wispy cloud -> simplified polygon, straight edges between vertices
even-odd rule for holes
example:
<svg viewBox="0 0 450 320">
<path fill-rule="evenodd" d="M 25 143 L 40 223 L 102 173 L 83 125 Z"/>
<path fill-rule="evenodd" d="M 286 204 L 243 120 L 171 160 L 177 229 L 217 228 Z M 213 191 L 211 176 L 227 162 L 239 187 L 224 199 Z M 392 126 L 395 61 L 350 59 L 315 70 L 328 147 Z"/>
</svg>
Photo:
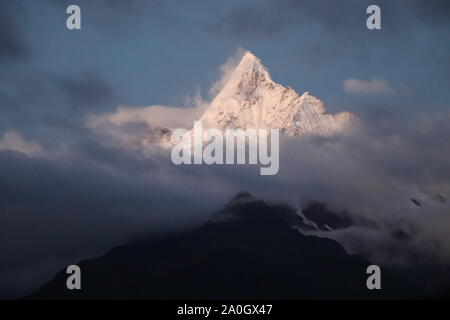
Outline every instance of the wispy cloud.
<svg viewBox="0 0 450 320">
<path fill-rule="evenodd" d="M 406 89 L 402 87 L 395 87 L 393 86 L 385 80 L 380 78 L 373 78 L 370 80 L 363 80 L 354 78 L 350 78 L 343 81 L 343 88 L 346 92 L 354 94 L 367 95 L 390 95 L 400 93 Z"/>
<path fill-rule="evenodd" d="M 9 130 L 4 133 L 4 136 L 0 140 L 0 151 L 7 150 L 15 151 L 29 155 L 41 154 L 43 150 L 41 146 L 38 143 L 24 139 L 21 134 L 13 130 Z"/>
</svg>

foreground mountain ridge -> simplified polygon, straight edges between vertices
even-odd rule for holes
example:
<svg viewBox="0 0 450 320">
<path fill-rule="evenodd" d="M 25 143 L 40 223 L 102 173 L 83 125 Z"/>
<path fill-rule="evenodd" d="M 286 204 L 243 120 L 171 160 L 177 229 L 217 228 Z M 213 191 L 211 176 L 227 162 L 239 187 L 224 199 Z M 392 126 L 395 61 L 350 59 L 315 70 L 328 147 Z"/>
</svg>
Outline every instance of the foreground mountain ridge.
<svg viewBox="0 0 450 320">
<path fill-rule="evenodd" d="M 148 239 L 112 249 L 100 257 L 79 262 L 82 274 L 82 290 L 67 290 L 66 285 L 67 274 L 64 269 L 50 281 L 31 295 L 28 299 L 349 299 L 367 299 L 396 298 L 410 296 L 412 292 L 387 271 L 383 270 L 383 290 L 368 290 L 366 286 L 368 261 L 361 257 L 349 255 L 336 241 L 304 235 L 291 227 L 300 222 L 297 213 L 287 207 L 268 204 L 246 193 L 240 193 L 204 225 L 194 231 Z"/>
</svg>

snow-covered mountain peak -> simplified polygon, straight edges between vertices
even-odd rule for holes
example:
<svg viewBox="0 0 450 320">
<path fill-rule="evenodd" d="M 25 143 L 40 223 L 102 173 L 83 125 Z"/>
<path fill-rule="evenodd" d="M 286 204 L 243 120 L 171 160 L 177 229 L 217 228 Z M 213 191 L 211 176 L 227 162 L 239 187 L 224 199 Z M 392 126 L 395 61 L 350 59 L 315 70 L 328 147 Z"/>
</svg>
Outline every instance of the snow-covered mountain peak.
<svg viewBox="0 0 450 320">
<path fill-rule="evenodd" d="M 273 86 L 274 84 L 270 77 L 269 73 L 266 68 L 262 65 L 261 61 L 249 51 L 247 51 L 242 58 L 240 62 L 232 73 L 229 79 L 221 91 L 216 98 L 217 100 L 229 96 L 233 96 L 250 99 L 257 96 L 257 91 L 264 87 Z"/>
<path fill-rule="evenodd" d="M 249 51 L 247 51 L 236 66 L 227 74 L 225 83 L 221 83 L 221 89 L 211 102 L 200 110 L 198 108 L 192 109 L 192 115 L 187 108 L 176 108 L 148 107 L 142 112 L 150 128 L 140 137 L 132 140 L 131 144 L 134 149 L 151 150 L 152 145 L 157 144 L 167 148 L 178 142 L 171 139 L 171 133 L 174 128 L 162 123 L 158 123 L 158 119 L 170 118 L 179 116 L 185 121 L 184 128 L 192 130 L 194 120 L 202 120 L 203 131 L 212 128 L 224 131 L 228 129 L 279 129 L 281 133 L 291 136 L 301 136 L 310 135 L 329 136 L 347 127 L 356 116 L 348 112 L 342 112 L 335 114 L 329 114 L 323 101 L 306 92 L 299 94 L 291 87 L 286 87 L 273 81 L 267 69 L 258 58 Z M 124 122 L 123 115 L 119 114 L 114 116 Z M 136 119 L 139 115 L 133 114 L 126 119 Z M 115 124 L 117 119 L 112 119 Z"/>
<path fill-rule="evenodd" d="M 272 81 L 269 73 L 260 60 L 248 50 L 230 76 L 227 82 L 211 103 L 209 107 L 201 117 L 204 128 L 215 128 L 223 130 L 228 128 L 241 129 L 258 129 L 262 128 L 271 129 L 280 129 L 284 134 L 297 136 L 308 134 L 329 135 L 345 127 L 348 121 L 355 118 L 353 114 L 346 112 L 335 115 L 329 114 L 323 102 L 319 99 L 306 92 L 300 95 L 291 88 L 287 88 Z"/>
</svg>

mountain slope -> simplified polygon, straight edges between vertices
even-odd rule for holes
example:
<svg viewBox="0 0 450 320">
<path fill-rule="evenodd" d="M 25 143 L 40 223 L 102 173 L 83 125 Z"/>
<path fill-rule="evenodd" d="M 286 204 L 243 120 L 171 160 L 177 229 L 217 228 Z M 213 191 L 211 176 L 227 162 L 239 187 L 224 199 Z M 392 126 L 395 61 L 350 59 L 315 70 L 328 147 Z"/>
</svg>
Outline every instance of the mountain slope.
<svg viewBox="0 0 450 320">
<path fill-rule="evenodd" d="M 360 257 L 348 255 L 339 244 L 331 240 L 303 235 L 291 227 L 292 221 L 299 218 L 294 212 L 285 207 L 269 205 L 245 193 L 240 193 L 222 210 L 216 214 L 201 228 L 189 233 L 154 238 L 113 249 L 101 257 L 80 262 L 82 273 L 82 290 L 68 291 L 65 286 L 67 276 L 63 270 L 55 278 L 31 295 L 30 299 L 199 299 L 276 299 L 353 298 L 362 299 L 402 297 L 411 293 L 387 272 L 383 272 L 382 290 L 370 291 L 366 288 L 366 269 L 369 263 Z"/>
</svg>

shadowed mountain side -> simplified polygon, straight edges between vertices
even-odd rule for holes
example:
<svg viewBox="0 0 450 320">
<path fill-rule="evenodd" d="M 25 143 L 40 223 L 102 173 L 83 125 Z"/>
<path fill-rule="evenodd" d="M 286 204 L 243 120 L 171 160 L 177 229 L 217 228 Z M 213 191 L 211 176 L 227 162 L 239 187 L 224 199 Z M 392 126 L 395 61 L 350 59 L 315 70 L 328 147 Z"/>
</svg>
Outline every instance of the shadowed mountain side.
<svg viewBox="0 0 450 320">
<path fill-rule="evenodd" d="M 190 233 L 154 238 L 112 249 L 101 257 L 79 262 L 82 272 L 82 289 L 69 291 L 66 287 L 67 274 L 62 271 L 28 298 L 33 299 L 218 299 L 338 299 L 352 298 L 361 299 L 396 298 L 408 296 L 411 292 L 388 273 L 383 271 L 382 278 L 382 290 L 369 291 L 366 287 L 366 268 L 370 264 L 361 257 L 348 255 L 340 245 L 332 240 L 303 235 L 290 227 L 290 222 L 296 217 L 286 208 L 269 205 L 245 193 L 240 193 L 223 209 L 214 215 L 208 223 Z"/>
</svg>

